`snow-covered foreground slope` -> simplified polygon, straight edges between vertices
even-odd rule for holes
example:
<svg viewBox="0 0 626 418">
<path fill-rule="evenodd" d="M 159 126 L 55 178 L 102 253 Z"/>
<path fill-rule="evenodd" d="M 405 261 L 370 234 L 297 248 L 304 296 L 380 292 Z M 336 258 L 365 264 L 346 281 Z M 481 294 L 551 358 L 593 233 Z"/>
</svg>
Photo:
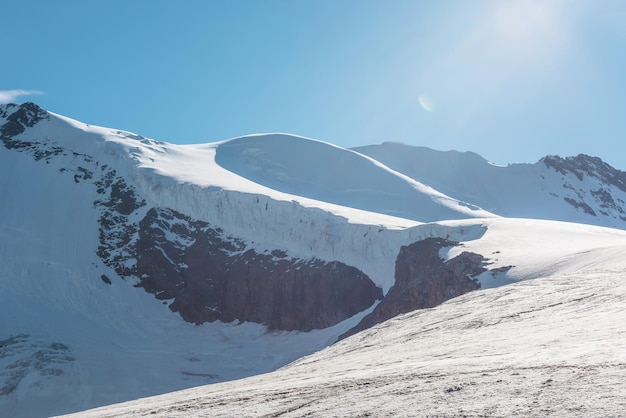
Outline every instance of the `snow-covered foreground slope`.
<svg viewBox="0 0 626 418">
<path fill-rule="evenodd" d="M 432 309 L 417 311 L 397 317 L 297 361 L 275 372 L 242 380 L 206 386 L 93 410 L 75 415 L 82 417 L 144 416 L 152 414 L 160 416 L 377 416 L 622 416 L 626 411 L 626 329 L 623 324 L 626 307 L 626 262 L 623 258 L 626 243 L 620 234 L 609 230 L 587 229 L 545 222 L 535 225 L 528 221 L 491 221 L 484 237 L 465 245 L 496 251 L 509 261 L 521 263 L 528 254 L 527 265 L 535 279 L 466 294 Z M 537 233 L 542 230 L 549 242 L 537 242 Z M 513 236 L 508 240 L 500 239 L 510 231 Z M 535 244 L 541 253 L 529 251 Z"/>
<path fill-rule="evenodd" d="M 621 228 L 626 228 L 626 173 L 612 167 L 597 158 L 581 155 L 564 159 L 557 156 L 548 156 L 533 164 L 512 164 L 505 167 L 494 165 L 473 152 L 441 151 L 398 143 L 387 142 L 382 144 L 353 148 L 358 152 L 371 157 L 397 171 L 428 185 L 449 196 L 481 207 L 500 216 L 558 220 Z"/>
</svg>

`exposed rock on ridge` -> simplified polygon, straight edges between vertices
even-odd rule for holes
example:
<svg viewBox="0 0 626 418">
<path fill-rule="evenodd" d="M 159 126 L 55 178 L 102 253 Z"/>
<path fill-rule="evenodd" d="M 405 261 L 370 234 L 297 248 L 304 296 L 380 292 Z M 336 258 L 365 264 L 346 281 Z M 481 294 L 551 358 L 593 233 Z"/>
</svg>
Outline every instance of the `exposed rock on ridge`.
<svg viewBox="0 0 626 418">
<path fill-rule="evenodd" d="M 14 108 L 18 109 L 11 113 L 7 111 L 0 111 L 0 117 L 6 117 L 7 121 L 0 129 L 0 134 L 4 137 L 10 137 L 21 134 L 25 129 L 27 127 L 31 127 L 41 120 L 49 118 L 47 112 L 33 102 L 28 102 L 18 106 L 14 104 L 7 105 L 7 109 Z"/>
<path fill-rule="evenodd" d="M 138 196 L 134 188 L 127 184 L 126 180 L 113 169 L 105 164 L 101 164 L 96 157 L 73 151 L 62 147 L 56 138 L 32 138 L 24 139 L 17 137 L 28 128 L 32 127 L 42 121 L 50 120 L 50 114 L 37 105 L 29 102 L 20 105 L 10 104 L 0 109 L 0 117 L 6 120 L 0 127 L 0 138 L 6 148 L 30 155 L 37 161 L 44 161 L 48 164 L 54 157 L 64 157 L 63 164 L 59 170 L 62 174 L 71 175 L 76 184 L 86 182 L 93 185 L 99 197 L 92 203 L 99 212 L 99 245 L 97 253 L 105 265 L 112 268 L 121 276 L 129 276 L 129 260 L 135 250 L 134 238 L 137 231 L 137 225 L 129 221 L 129 216 L 146 204 L 144 199 Z"/>
<path fill-rule="evenodd" d="M 543 163 L 548 167 L 552 168 L 562 174 L 566 174 L 570 172 L 576 175 L 580 181 L 585 175 L 599 178 L 604 183 L 618 187 L 622 191 L 626 192 L 626 172 L 621 171 L 614 168 L 597 157 L 592 157 L 584 154 L 580 154 L 574 157 L 568 157 L 564 158 L 557 156 L 547 156 L 542 159 Z"/>
<path fill-rule="evenodd" d="M 626 229 L 626 173 L 616 169 L 597 158 L 581 154 L 575 157 L 546 156 L 534 164 L 517 163 L 506 166 L 496 166 L 476 154 L 451 151 L 438 151 L 423 147 L 389 143 L 359 147 L 353 149 L 369 156 L 393 169 L 432 187 L 451 197 L 479 206 L 501 216 L 553 220 L 582 223 L 622 229 Z"/>
<path fill-rule="evenodd" d="M 478 254 L 465 252 L 446 262 L 438 255 L 441 248 L 459 245 L 458 243 L 439 238 L 429 238 L 401 248 L 396 261 L 395 274 L 396 281 L 380 304 L 355 327 L 338 338 L 342 339 L 403 313 L 419 309 L 434 307 L 450 299 L 480 288 L 480 284 L 472 278 L 486 271 L 485 265 L 486 259 Z"/>
<path fill-rule="evenodd" d="M 574 191 L 578 198 L 565 197 L 564 201 L 578 209 L 592 216 L 599 216 L 585 200 L 596 203 L 601 215 L 608 216 L 612 213 L 614 217 L 619 217 L 622 221 L 626 221 L 625 203 L 622 199 L 615 197 L 610 188 L 614 187 L 626 193 L 626 172 L 615 169 L 600 159 L 583 154 L 574 157 L 562 158 L 558 156 L 546 156 L 541 160 L 547 167 L 551 168 L 564 175 L 572 172 L 580 182 L 586 177 L 597 179 L 602 186 L 597 189 L 591 189 L 587 195 L 583 189 L 577 190 L 571 185 L 566 182 L 563 187 Z"/>
</svg>

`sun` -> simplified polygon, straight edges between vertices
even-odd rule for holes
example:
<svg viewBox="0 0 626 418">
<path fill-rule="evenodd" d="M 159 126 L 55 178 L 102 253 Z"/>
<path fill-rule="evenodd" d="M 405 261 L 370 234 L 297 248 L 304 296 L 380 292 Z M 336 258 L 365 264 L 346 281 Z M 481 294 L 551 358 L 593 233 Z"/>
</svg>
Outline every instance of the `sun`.
<svg viewBox="0 0 626 418">
<path fill-rule="evenodd" d="M 558 0 L 510 0 L 498 2 L 488 22 L 492 38 L 492 42 L 500 51 L 504 50 L 521 58 L 529 65 L 541 65 L 551 60 L 564 45 L 566 39 L 568 11 L 566 2 Z"/>
<path fill-rule="evenodd" d="M 540 2 L 532 0 L 523 0 L 521 1 L 511 1 L 501 3 L 494 13 L 493 18 L 498 33 L 508 40 L 514 42 L 523 42 L 537 37 L 552 26 L 554 19 L 552 7 L 548 6 L 549 2 Z"/>
<path fill-rule="evenodd" d="M 496 110 L 513 102 L 519 104 L 559 76 L 567 63 L 578 54 L 574 30 L 586 8 L 579 0 L 502 0 L 468 4 L 441 25 L 441 33 L 436 34 L 435 38 L 448 39 L 449 43 L 421 60 L 426 64 L 417 77 L 416 87 L 417 105 L 425 112 L 455 113 L 454 130 L 473 123 L 478 115 L 498 104 Z M 452 34 L 447 38 L 442 34 Z"/>
</svg>

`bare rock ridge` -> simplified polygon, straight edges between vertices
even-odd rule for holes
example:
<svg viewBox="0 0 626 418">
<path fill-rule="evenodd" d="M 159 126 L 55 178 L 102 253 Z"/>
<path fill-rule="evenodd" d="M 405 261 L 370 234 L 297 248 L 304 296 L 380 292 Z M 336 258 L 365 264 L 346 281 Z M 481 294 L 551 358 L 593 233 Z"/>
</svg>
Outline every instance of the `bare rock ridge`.
<svg viewBox="0 0 626 418">
<path fill-rule="evenodd" d="M 0 110 L 0 117 L 6 117 L 7 121 L 0 129 L 0 134 L 4 137 L 11 137 L 22 133 L 27 127 L 31 127 L 41 120 L 49 118 L 47 112 L 34 103 L 30 102 L 18 106 L 14 104 L 9 104 L 6 106 L 7 110 Z M 9 112 L 8 109 L 16 108 L 15 112 Z"/>
<path fill-rule="evenodd" d="M 401 248 L 396 261 L 395 272 L 395 283 L 384 298 L 376 307 L 372 313 L 363 318 L 359 324 L 340 336 L 340 340 L 401 314 L 421 309 L 434 307 L 448 300 L 473 290 L 480 288 L 480 283 L 472 278 L 486 271 L 485 267 L 487 260 L 481 255 L 469 252 L 464 252 L 452 259 L 445 261 L 440 257 L 439 252 L 442 248 L 459 245 L 459 243 L 439 238 L 428 238 Z"/>
<path fill-rule="evenodd" d="M 601 215 L 607 216 L 611 213 L 616 213 L 622 221 L 626 221 L 626 213 L 624 209 L 625 204 L 624 200 L 615 197 L 611 191 L 612 186 L 626 193 L 626 172 L 615 169 L 600 159 L 583 154 L 577 156 L 564 158 L 557 156 L 546 156 L 541 160 L 547 167 L 551 168 L 564 175 L 572 172 L 581 182 L 586 177 L 599 179 L 600 186 L 596 189 L 591 189 L 588 194 L 583 190 L 577 190 L 571 184 L 565 183 L 562 187 L 572 189 L 576 194 L 576 199 L 569 197 L 563 198 L 567 203 L 592 216 L 598 216 L 597 212 L 585 201 L 587 200 L 596 204 Z"/>
<path fill-rule="evenodd" d="M 574 157 L 568 157 L 564 158 L 557 156 L 545 156 L 542 160 L 545 165 L 554 169 L 563 175 L 569 172 L 574 173 L 581 181 L 585 175 L 601 178 L 602 182 L 608 185 L 613 185 L 626 192 L 626 172 L 621 171 L 614 168 L 597 157 L 592 157 L 584 154 L 580 154 Z"/>
<path fill-rule="evenodd" d="M 358 269 L 339 262 L 325 262 L 315 259 L 305 260 L 289 258 L 284 251 L 276 250 L 260 254 L 252 249 L 247 249 L 244 242 L 224 234 L 222 230 L 167 209 L 151 209 L 140 223 L 135 275 L 141 279 L 140 285 L 160 299 L 175 299 L 170 308 L 188 321 L 199 324 L 218 320 L 228 322 L 236 320 L 262 323 L 273 329 L 306 331 L 332 326 L 368 308 L 377 300 L 382 299 L 382 290 Z"/>
</svg>

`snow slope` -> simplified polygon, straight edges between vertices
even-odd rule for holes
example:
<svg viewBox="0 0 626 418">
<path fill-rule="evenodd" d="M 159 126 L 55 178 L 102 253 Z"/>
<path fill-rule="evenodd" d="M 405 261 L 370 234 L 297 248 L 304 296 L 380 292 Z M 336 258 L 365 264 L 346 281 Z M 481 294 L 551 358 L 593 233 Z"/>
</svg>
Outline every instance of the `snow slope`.
<svg viewBox="0 0 626 418">
<path fill-rule="evenodd" d="M 619 183 L 626 175 L 594 158 L 585 156 L 572 157 L 579 160 L 584 169 L 557 169 L 549 163 L 555 157 L 547 157 L 534 164 L 512 164 L 505 167 L 494 165 L 473 152 L 441 151 L 398 143 L 386 142 L 382 144 L 358 147 L 353 150 L 373 158 L 393 169 L 423 183 L 427 184 L 451 197 L 462 200 L 481 207 L 500 216 L 558 220 L 621 228 L 626 228 L 626 189 Z"/>
<path fill-rule="evenodd" d="M 511 271 L 514 278 L 535 278 L 508 285 L 469 293 L 434 308 L 402 315 L 360 333 L 271 373 L 231 382 L 206 386 L 87 411 L 71 416 L 84 417 L 142 416 L 153 414 L 161 416 L 362 416 L 621 416 L 626 410 L 626 330 L 623 326 L 623 313 L 626 308 L 626 263 L 622 256 L 626 248 L 626 236 L 620 231 L 554 222 L 504 219 L 485 221 L 487 232 L 482 238 L 464 243 L 467 248 L 498 252 L 499 264 L 518 263 Z"/>
</svg>

